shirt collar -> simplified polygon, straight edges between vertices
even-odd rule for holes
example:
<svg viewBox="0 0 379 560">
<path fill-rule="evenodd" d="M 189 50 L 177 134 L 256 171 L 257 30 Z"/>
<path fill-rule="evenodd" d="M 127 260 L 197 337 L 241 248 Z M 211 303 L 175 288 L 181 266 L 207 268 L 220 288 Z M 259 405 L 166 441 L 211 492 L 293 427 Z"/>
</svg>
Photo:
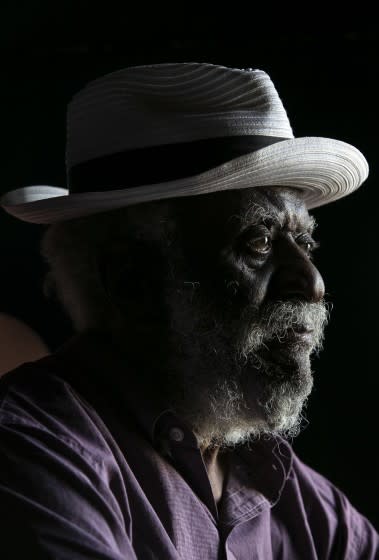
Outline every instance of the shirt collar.
<svg viewBox="0 0 379 560">
<path fill-rule="evenodd" d="M 248 443 L 240 448 L 237 453 L 245 463 L 246 469 L 243 474 L 248 478 L 253 477 L 255 486 L 268 500 L 273 507 L 279 500 L 285 485 L 291 473 L 293 461 L 293 452 L 292 448 L 286 440 L 280 436 L 264 436 L 256 441 Z"/>
<path fill-rule="evenodd" d="M 192 447 L 197 448 L 197 441 L 192 431 L 186 423 L 177 417 L 171 409 L 158 404 L 143 390 L 143 386 L 138 382 L 133 374 L 132 367 L 128 362 L 126 355 L 122 354 L 108 333 L 96 330 L 89 330 L 75 335 L 56 350 L 54 354 L 59 360 L 61 375 L 75 386 L 79 387 L 87 393 L 91 384 L 92 390 L 100 394 L 112 404 L 117 400 L 121 409 L 129 411 L 145 435 L 154 446 L 161 446 L 162 440 L 168 436 L 170 430 L 173 426 L 183 431 L 184 436 L 182 444 Z"/>
</svg>

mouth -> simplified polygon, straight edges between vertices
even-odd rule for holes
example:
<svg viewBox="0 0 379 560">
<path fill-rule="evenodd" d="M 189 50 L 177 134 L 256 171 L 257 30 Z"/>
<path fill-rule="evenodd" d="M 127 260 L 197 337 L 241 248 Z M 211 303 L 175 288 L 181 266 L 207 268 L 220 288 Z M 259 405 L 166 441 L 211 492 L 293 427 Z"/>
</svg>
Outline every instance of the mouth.
<svg viewBox="0 0 379 560">
<path fill-rule="evenodd" d="M 266 340 L 263 346 L 259 352 L 259 355 L 266 360 L 285 361 L 286 363 L 289 359 L 291 361 L 300 353 L 310 353 L 314 345 L 314 329 L 304 326 L 296 326 L 288 329 L 280 336 Z"/>
<path fill-rule="evenodd" d="M 283 337 L 280 338 L 281 343 L 293 344 L 297 344 L 302 343 L 306 345 L 312 346 L 313 342 L 314 334 L 314 329 L 304 326 L 297 326 L 287 330 Z"/>
</svg>

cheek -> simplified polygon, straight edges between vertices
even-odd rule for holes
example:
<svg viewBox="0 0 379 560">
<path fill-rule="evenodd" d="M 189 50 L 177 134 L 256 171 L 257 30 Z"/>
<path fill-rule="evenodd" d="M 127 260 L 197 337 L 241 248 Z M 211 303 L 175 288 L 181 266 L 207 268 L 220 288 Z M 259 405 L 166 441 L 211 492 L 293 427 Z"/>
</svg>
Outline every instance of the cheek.
<svg viewBox="0 0 379 560">
<path fill-rule="evenodd" d="M 249 267 L 242 258 L 231 255 L 227 255 L 219 263 L 217 274 L 219 280 L 218 284 L 221 289 L 223 297 L 227 296 L 228 301 L 233 305 L 238 307 L 253 306 L 259 308 L 266 298 L 269 290 L 270 282 L 273 273 L 272 266 L 266 264 L 260 267 Z"/>
<path fill-rule="evenodd" d="M 268 296 L 270 283 L 271 275 L 270 271 L 265 267 L 265 269 L 262 269 L 251 274 L 251 275 L 248 281 L 249 291 L 249 303 L 259 308 L 266 301 Z"/>
</svg>

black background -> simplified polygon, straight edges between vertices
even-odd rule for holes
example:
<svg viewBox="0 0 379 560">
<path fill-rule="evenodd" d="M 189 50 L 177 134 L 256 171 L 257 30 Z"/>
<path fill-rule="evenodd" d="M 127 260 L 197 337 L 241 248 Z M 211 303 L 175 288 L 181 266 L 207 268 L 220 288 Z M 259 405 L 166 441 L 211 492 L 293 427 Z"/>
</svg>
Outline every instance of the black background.
<svg viewBox="0 0 379 560">
<path fill-rule="evenodd" d="M 314 362 L 315 388 L 306 413 L 310 424 L 293 443 L 296 451 L 305 462 L 326 476 L 345 492 L 355 507 L 379 527 L 378 495 L 378 371 L 377 358 L 378 268 L 377 264 L 378 218 L 377 102 L 378 98 L 378 35 L 365 33 L 303 34 L 279 34 L 247 40 L 235 39 L 165 39 L 161 37 L 126 40 L 121 28 L 84 39 L 80 37 L 79 26 L 71 25 L 71 37 L 64 33 L 64 13 L 50 13 L 39 19 L 25 4 L 22 19 L 9 28 L 3 26 L 0 99 L 2 148 L 1 155 L 1 192 L 30 184 L 46 184 L 65 186 L 65 110 L 71 96 L 89 81 L 103 74 L 134 64 L 201 61 L 231 66 L 260 68 L 268 72 L 277 88 L 286 108 L 296 136 L 323 136 L 340 139 L 356 146 L 365 154 L 370 166 L 370 177 L 358 192 L 340 201 L 314 211 L 318 223 L 317 236 L 322 245 L 315 259 L 325 279 L 328 297 L 334 307 L 323 354 Z M 71 334 L 70 324 L 57 305 L 45 301 L 40 290 L 44 266 L 38 255 L 38 242 L 44 227 L 23 223 L 1 211 L 0 220 L 0 243 L 2 259 L 1 290 L 1 309 L 20 317 L 38 331 L 53 350 Z M 49 39 L 42 37 L 48 27 Z"/>
</svg>

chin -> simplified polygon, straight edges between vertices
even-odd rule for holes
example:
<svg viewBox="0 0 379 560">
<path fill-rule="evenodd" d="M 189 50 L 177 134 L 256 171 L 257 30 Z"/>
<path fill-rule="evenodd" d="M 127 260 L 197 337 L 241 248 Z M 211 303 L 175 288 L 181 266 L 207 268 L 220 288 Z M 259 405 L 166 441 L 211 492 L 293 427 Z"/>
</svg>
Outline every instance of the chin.
<svg viewBox="0 0 379 560">
<path fill-rule="evenodd" d="M 311 369 L 309 352 L 303 352 L 293 353 L 290 360 L 288 356 L 280 361 L 271 362 L 267 360 L 261 360 L 254 359 L 250 365 L 249 371 L 245 371 L 243 377 L 243 389 L 246 404 L 252 415 L 252 435 L 254 431 L 260 434 L 281 435 L 285 437 L 294 437 L 298 435 L 301 429 L 304 418 L 303 413 L 306 404 L 313 387 L 313 375 Z"/>
<path fill-rule="evenodd" d="M 303 413 L 308 397 L 312 390 L 313 384 L 313 379 L 310 369 L 305 370 L 300 368 L 296 373 L 292 371 L 290 376 L 269 376 L 261 372 L 245 370 L 242 377 L 250 381 L 241 384 L 233 399 L 228 401 L 223 392 L 217 392 L 211 406 L 205 407 L 205 403 L 197 410 L 197 414 L 192 419 L 196 427 L 195 431 L 201 445 L 217 445 L 223 448 L 232 448 L 250 441 L 256 440 L 263 436 L 274 437 L 279 435 L 286 438 L 296 437 L 301 431 L 304 418 Z"/>
<path fill-rule="evenodd" d="M 275 435 L 281 435 L 285 437 L 296 437 L 300 432 L 302 428 L 302 421 L 305 419 L 303 414 L 308 397 L 312 390 L 311 386 L 306 393 L 283 397 L 272 397 L 270 402 L 264 409 L 264 419 L 265 427 L 263 431 Z"/>
</svg>

